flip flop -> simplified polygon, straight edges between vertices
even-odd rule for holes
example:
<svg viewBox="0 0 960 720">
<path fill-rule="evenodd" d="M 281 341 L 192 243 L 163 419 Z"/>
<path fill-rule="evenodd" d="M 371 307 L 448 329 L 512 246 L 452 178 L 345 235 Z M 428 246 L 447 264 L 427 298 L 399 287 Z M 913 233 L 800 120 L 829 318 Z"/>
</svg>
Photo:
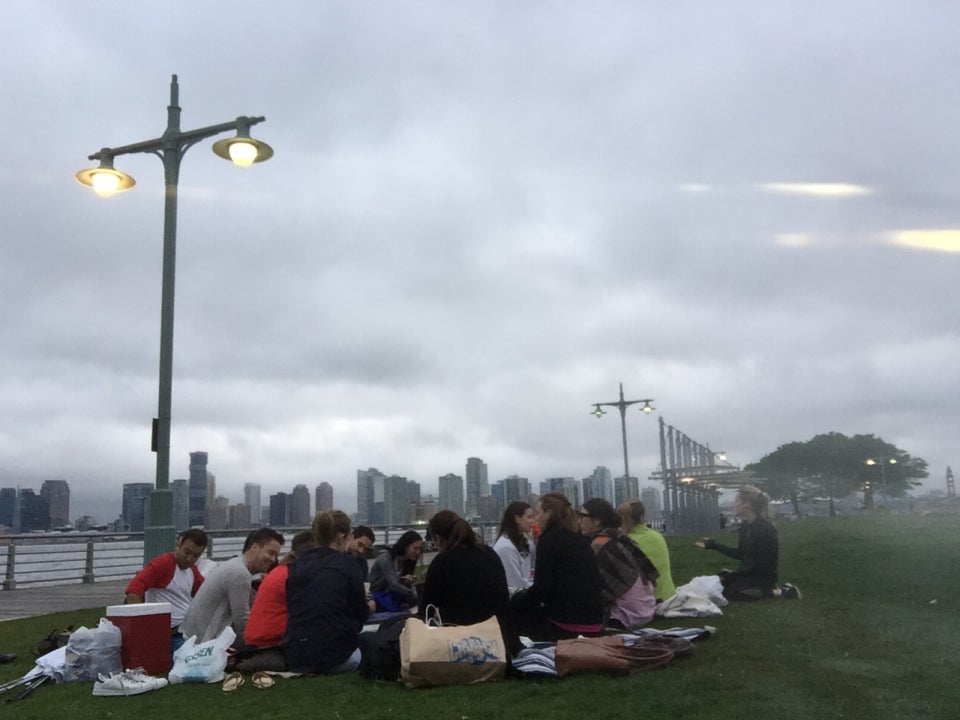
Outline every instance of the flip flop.
<svg viewBox="0 0 960 720">
<path fill-rule="evenodd" d="M 223 682 L 222 687 L 222 692 L 233 692 L 243 685 L 245 681 L 243 675 L 239 672 L 232 672 L 227 676 Z M 256 678 L 254 678 L 254 682 L 256 682 Z"/>
<path fill-rule="evenodd" d="M 271 675 L 263 671 L 258 671 L 253 674 L 252 681 L 255 687 L 259 689 L 267 689 L 273 687 L 275 680 Z"/>
</svg>

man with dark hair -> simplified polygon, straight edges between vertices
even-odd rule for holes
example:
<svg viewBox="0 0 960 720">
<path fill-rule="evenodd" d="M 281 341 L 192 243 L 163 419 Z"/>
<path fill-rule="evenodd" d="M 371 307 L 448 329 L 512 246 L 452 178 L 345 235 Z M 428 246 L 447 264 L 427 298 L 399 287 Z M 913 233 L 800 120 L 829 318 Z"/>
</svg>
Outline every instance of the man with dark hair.
<svg viewBox="0 0 960 720">
<path fill-rule="evenodd" d="M 229 624 L 237 634 L 235 645 L 239 646 L 244 643 L 243 634 L 249 614 L 252 600 L 252 590 L 251 583 L 255 575 L 268 572 L 275 564 L 285 539 L 281 534 L 270 528 L 261 528 L 250 533 L 246 539 L 241 554 L 218 566 L 201 587 L 184 618 L 181 628 L 184 637 L 196 636 L 198 643 L 217 637 Z"/>
<path fill-rule="evenodd" d="M 202 529 L 192 528 L 179 533 L 174 551 L 163 554 L 153 559 L 131 580 L 126 589 L 125 604 L 149 602 L 168 602 L 171 607 L 171 634 L 176 645 L 179 637 L 179 628 L 194 596 L 199 590 L 204 580 L 196 565 L 208 543 L 207 535 Z"/>
<path fill-rule="evenodd" d="M 373 546 L 375 542 L 375 535 L 371 528 L 361 525 L 354 528 L 348 541 L 347 552 L 355 558 L 361 571 L 363 581 L 366 583 L 369 569 L 367 558 L 367 554 Z"/>
</svg>

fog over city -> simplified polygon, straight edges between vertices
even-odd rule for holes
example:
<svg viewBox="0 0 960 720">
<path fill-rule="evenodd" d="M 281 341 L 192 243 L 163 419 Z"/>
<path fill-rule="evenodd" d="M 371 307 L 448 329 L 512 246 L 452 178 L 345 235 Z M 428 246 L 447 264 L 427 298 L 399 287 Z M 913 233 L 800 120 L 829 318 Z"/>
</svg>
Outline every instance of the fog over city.
<svg viewBox="0 0 960 720">
<path fill-rule="evenodd" d="M 178 75 L 183 130 L 264 115 L 251 133 L 276 151 L 271 160 L 242 170 L 215 156 L 207 139 L 187 151 L 180 174 L 170 478 L 186 478 L 190 451 L 206 450 L 219 494 L 241 503 L 245 482 L 261 483 L 264 495 L 329 481 L 338 507 L 355 511 L 357 470 L 373 467 L 420 482 L 425 493 L 475 455 L 488 463 L 489 478 L 587 476 L 600 464 L 622 474 L 620 422 L 616 409 L 596 420 L 592 404 L 617 400 L 620 381 L 627 399 L 653 398 L 656 413 L 627 412 L 630 469 L 644 487 L 659 462 L 658 417 L 742 466 L 785 444 L 826 432 L 873 433 L 930 463 L 923 490 L 943 490 L 946 467 L 959 465 L 960 331 L 955 291 L 960 268 L 960 4 L 855 0 L 813 5 L 782 1 L 682 2 L 425 2 L 142 3 L 39 0 L 9 5 L 0 34 L 5 48 L 0 266 L 0 397 L 0 487 L 39 487 L 43 479 L 66 479 L 72 488 L 71 514 L 116 519 L 123 483 L 154 481 L 151 422 L 157 411 L 164 183 L 162 163 L 146 154 L 117 157 L 115 167 L 137 178 L 134 189 L 105 200 L 73 180 L 92 152 L 159 137 L 166 126 L 171 76 Z"/>
</svg>

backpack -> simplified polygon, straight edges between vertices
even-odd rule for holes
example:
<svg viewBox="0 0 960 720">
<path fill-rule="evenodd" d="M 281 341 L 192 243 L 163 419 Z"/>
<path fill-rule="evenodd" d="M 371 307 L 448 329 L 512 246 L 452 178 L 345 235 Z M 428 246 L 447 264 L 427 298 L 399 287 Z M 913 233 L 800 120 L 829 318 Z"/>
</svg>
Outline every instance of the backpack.
<svg viewBox="0 0 960 720">
<path fill-rule="evenodd" d="M 400 636 L 406 621 L 411 616 L 405 615 L 386 620 L 380 624 L 377 630 L 360 633 L 358 637 L 358 643 L 361 654 L 361 660 L 358 670 L 361 676 L 368 679 L 377 680 L 397 681 L 400 677 L 401 662 L 400 655 Z"/>
</svg>

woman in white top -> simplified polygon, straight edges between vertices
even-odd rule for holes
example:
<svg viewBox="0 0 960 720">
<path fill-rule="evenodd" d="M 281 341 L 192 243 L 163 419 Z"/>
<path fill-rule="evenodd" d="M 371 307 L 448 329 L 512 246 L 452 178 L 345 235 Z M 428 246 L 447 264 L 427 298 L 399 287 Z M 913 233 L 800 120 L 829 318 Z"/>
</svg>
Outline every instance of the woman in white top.
<svg viewBox="0 0 960 720">
<path fill-rule="evenodd" d="M 504 567 L 508 586 L 511 591 L 528 588 L 533 585 L 535 561 L 535 547 L 528 537 L 534 526 L 534 512 L 529 504 L 521 501 L 514 501 L 506 508 L 499 529 L 498 538 L 493 547 Z"/>
</svg>

